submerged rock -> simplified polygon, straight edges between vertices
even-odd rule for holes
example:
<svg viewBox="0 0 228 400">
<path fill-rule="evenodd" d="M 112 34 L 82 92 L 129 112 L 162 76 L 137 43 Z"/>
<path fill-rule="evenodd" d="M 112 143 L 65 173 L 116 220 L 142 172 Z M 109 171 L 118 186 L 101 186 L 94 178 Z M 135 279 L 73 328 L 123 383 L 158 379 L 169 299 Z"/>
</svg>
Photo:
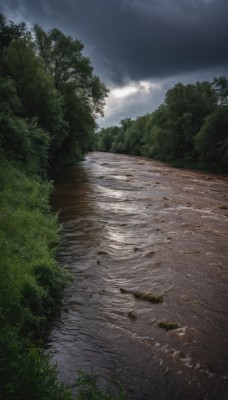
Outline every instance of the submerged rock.
<svg viewBox="0 0 228 400">
<path fill-rule="evenodd" d="M 179 327 L 177 323 L 173 322 L 159 322 L 158 325 L 159 327 L 164 329 L 168 331 L 171 330 L 178 329 Z"/>
</svg>

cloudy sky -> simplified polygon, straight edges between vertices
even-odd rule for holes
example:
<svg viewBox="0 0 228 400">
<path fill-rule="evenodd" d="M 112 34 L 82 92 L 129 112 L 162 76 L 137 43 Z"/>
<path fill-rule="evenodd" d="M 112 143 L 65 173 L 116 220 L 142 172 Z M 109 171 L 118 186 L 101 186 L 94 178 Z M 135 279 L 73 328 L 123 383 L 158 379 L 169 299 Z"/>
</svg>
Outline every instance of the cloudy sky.
<svg viewBox="0 0 228 400">
<path fill-rule="evenodd" d="M 13 21 L 18 22 L 22 20 L 30 24 L 38 23 L 46 30 L 56 27 L 82 41 L 85 46 L 84 54 L 89 56 L 95 71 L 110 89 L 110 95 L 107 101 L 104 118 L 97 121 L 101 126 L 107 126 L 119 123 L 122 118 L 129 117 L 133 118 L 154 111 L 164 99 L 165 92 L 177 82 L 192 83 L 203 80 L 210 80 L 215 76 L 228 75 L 228 0 L 0 0 L 0 12 Z"/>
</svg>

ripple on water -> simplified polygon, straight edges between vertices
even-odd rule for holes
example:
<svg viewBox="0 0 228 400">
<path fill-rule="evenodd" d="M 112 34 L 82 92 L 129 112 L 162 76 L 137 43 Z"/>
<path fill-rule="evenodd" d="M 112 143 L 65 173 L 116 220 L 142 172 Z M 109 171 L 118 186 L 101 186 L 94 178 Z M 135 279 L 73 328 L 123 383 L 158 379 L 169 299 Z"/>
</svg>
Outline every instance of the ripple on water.
<svg viewBox="0 0 228 400">
<path fill-rule="evenodd" d="M 139 158 L 110 154 L 92 153 L 87 160 L 70 170 L 70 175 L 65 177 L 57 186 L 53 201 L 56 209 L 61 209 L 60 218 L 62 223 L 63 246 L 59 255 L 59 261 L 73 273 L 73 283 L 67 290 L 61 317 L 52 330 L 49 344 L 54 353 L 53 360 L 57 362 L 61 378 L 74 388 L 76 371 L 79 367 L 89 371 L 92 367 L 97 373 L 108 378 L 109 374 L 117 374 L 126 386 L 131 399 L 141 400 L 162 399 L 190 399 L 225 400 L 228 392 L 227 378 L 228 374 L 228 317 L 227 313 L 228 299 L 226 287 L 228 283 L 227 264 L 227 220 L 219 206 L 226 207 L 224 196 L 228 188 L 228 178 L 221 179 L 211 176 L 209 181 L 199 172 L 176 170 L 161 163 Z M 135 290 L 163 295 L 163 302 L 156 304 L 137 299 L 131 294 Z M 176 322 L 180 328 L 168 332 L 159 327 L 159 322 Z M 120 288 L 127 289 L 128 293 L 121 293 Z"/>
</svg>

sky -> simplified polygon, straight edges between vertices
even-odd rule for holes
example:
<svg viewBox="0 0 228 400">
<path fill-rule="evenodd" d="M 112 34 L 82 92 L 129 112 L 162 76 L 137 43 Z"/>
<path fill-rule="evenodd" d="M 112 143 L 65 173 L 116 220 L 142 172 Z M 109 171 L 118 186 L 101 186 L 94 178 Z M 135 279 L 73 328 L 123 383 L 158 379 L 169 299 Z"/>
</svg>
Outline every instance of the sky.
<svg viewBox="0 0 228 400">
<path fill-rule="evenodd" d="M 118 124 L 121 119 L 128 117 L 133 118 L 154 111 L 164 100 L 166 91 L 178 82 L 187 83 L 212 79 L 216 76 L 228 75 L 228 0 L 0 0 L 0 13 L 17 23 L 23 20 L 30 26 L 37 23 L 47 30 L 55 27 L 83 42 L 85 46 L 84 55 L 89 56 L 95 72 L 111 91 L 105 107 L 105 116 L 97 121 L 100 127 L 104 127 Z"/>
</svg>

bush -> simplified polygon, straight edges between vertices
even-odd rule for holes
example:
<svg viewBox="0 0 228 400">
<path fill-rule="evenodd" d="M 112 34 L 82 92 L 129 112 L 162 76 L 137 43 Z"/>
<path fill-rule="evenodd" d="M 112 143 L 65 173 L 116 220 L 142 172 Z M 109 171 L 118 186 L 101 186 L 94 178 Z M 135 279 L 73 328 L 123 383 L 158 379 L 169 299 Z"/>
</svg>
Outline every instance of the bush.
<svg viewBox="0 0 228 400">
<path fill-rule="evenodd" d="M 0 164 L 0 267 L 0 346 L 1 350 L 0 361 L 0 370 L 1 398 L 11 400 L 70 399 L 70 395 L 57 380 L 56 372 L 50 365 L 48 357 L 44 355 L 42 350 L 33 344 L 41 339 L 48 323 L 48 319 L 58 309 L 65 284 L 68 280 L 68 276 L 63 269 L 59 267 L 55 260 L 55 255 L 58 247 L 59 235 L 59 229 L 56 216 L 51 214 L 48 202 L 52 187 L 49 183 L 42 182 L 34 176 L 29 178 L 6 161 Z"/>
<path fill-rule="evenodd" d="M 21 337 L 18 333 L 16 329 L 6 325 L 1 331 L 0 338 L 1 353 L 0 354 L 0 385 L 1 389 L 0 398 L 6 400 L 54 400 L 68 400 L 72 399 L 70 392 L 64 385 L 58 382 L 56 370 L 50 363 L 50 357 L 43 352 L 43 350 L 37 348 L 31 344 L 30 340 Z"/>
</svg>

